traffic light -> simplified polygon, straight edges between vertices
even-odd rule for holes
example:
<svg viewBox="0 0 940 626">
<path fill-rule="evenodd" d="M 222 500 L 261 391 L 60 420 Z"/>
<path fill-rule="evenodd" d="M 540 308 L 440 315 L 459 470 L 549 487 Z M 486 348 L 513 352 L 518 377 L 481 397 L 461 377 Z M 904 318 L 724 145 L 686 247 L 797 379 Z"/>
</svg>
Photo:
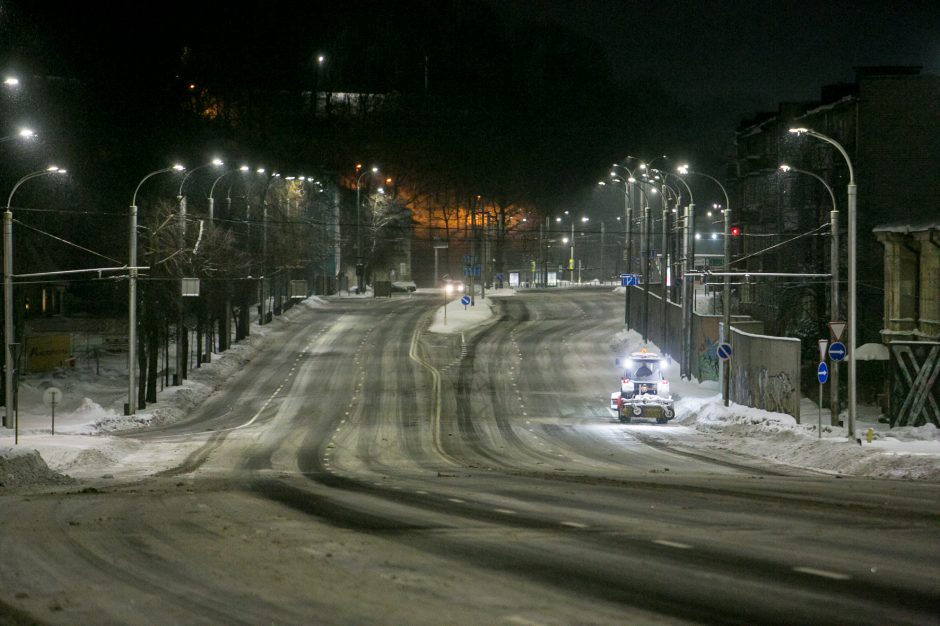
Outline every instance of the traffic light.
<svg viewBox="0 0 940 626">
<path fill-rule="evenodd" d="M 738 257 L 742 255 L 744 251 L 743 232 L 742 226 L 731 226 L 730 233 L 730 252 L 733 257 Z"/>
</svg>

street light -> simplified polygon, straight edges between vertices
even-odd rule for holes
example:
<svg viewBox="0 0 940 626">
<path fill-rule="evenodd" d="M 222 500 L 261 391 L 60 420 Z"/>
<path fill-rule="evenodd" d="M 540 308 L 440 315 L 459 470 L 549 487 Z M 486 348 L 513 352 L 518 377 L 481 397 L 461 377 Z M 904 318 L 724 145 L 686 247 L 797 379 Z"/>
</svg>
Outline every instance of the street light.
<svg viewBox="0 0 940 626">
<path fill-rule="evenodd" d="M 620 176 L 614 171 L 610 171 L 611 182 L 619 182 L 623 184 L 624 188 L 624 209 L 625 231 L 625 249 L 627 265 L 625 269 L 627 274 L 632 274 L 633 267 L 632 252 L 632 208 L 628 202 L 629 196 L 630 185 L 636 182 L 633 170 L 622 164 L 614 163 L 613 167 L 624 169 L 628 173 L 628 177 L 624 178 Z M 624 324 L 629 328 L 630 316 L 631 290 L 629 286 L 625 286 L 624 313 Z"/>
<path fill-rule="evenodd" d="M 857 190 L 852 163 L 844 147 L 834 139 L 823 134 L 807 128 L 790 128 L 789 132 L 798 136 L 805 134 L 821 140 L 835 147 L 842 155 L 846 163 L 849 174 L 849 181 L 847 187 L 848 272 L 848 309 L 846 348 L 848 363 L 848 437 L 854 437 L 855 433 L 856 407 L 856 361 L 855 357 L 856 331 L 856 290 L 857 286 L 856 265 L 856 251 L 857 243 L 856 236 Z"/>
<path fill-rule="evenodd" d="M 137 211 L 136 200 L 138 192 L 146 180 L 159 174 L 174 171 L 185 171 L 185 166 L 177 164 L 170 167 L 161 169 L 151 172 L 142 178 L 135 189 L 129 209 L 129 256 L 128 269 L 129 273 L 128 288 L 128 382 L 128 402 L 125 408 L 125 415 L 135 415 L 136 404 L 134 400 L 136 348 L 136 293 L 137 271 Z"/>
<path fill-rule="evenodd" d="M 6 370 L 4 379 L 5 401 L 5 413 L 3 423 L 6 428 L 13 428 L 12 404 L 14 394 L 13 383 L 13 355 L 10 348 L 13 343 L 13 298 L 12 288 L 13 266 L 12 214 L 11 207 L 13 197 L 16 191 L 22 184 L 31 179 L 52 174 L 66 174 L 66 170 L 55 166 L 51 166 L 46 169 L 33 172 L 26 175 L 19 179 L 10 192 L 3 217 L 3 292 L 4 314 L 4 340 L 7 345 L 4 346 L 4 361 Z"/>
<path fill-rule="evenodd" d="M 17 139 L 30 139 L 35 137 L 36 133 L 32 129 L 24 127 L 19 130 L 16 134 L 0 138 L 0 143 Z"/>
<path fill-rule="evenodd" d="M 361 204 L 360 201 L 360 184 L 363 177 L 369 174 L 374 174 L 379 172 L 379 168 L 374 165 L 371 169 L 363 172 L 357 177 L 356 184 L 357 234 L 357 263 L 356 267 L 357 283 L 357 294 L 361 294 L 363 288 L 362 284 L 363 280 L 364 266 L 362 260 L 361 222 L 360 211 Z M 361 165 L 357 165 L 357 169 L 361 169 Z"/>
<path fill-rule="evenodd" d="M 668 235 L 669 231 L 668 224 L 669 215 L 668 194 L 671 193 L 675 203 L 672 212 L 676 212 L 680 202 L 680 195 L 674 188 L 666 183 L 666 176 L 662 175 L 660 183 L 661 187 L 661 207 L 662 218 L 660 279 L 661 283 L 661 334 L 664 350 L 666 349 L 665 342 L 668 335 L 668 323 L 669 319 L 668 312 L 668 291 L 671 286 L 668 279 L 669 265 L 670 260 L 674 261 L 675 259 L 670 259 Z"/>
<path fill-rule="evenodd" d="M 832 236 L 830 250 L 830 271 L 831 275 L 830 300 L 830 314 L 832 322 L 837 320 L 839 315 L 839 281 L 840 277 L 839 266 L 839 213 L 834 193 L 832 189 L 823 178 L 812 172 L 782 164 L 778 167 L 782 173 L 795 172 L 811 176 L 820 182 L 826 189 L 831 200 L 832 209 L 830 213 L 830 225 Z M 838 362 L 833 362 L 831 373 L 830 398 L 831 410 L 831 424 L 835 426 L 838 422 L 839 408 L 839 371 Z"/>
<path fill-rule="evenodd" d="M 220 158 L 215 158 L 207 164 L 199 166 L 187 171 L 180 184 L 177 196 L 177 201 L 179 206 L 180 230 L 181 233 L 185 232 L 185 224 L 186 208 L 185 197 L 183 194 L 184 186 L 188 180 L 195 172 L 208 167 L 219 167 L 225 164 Z M 210 218 L 212 213 L 211 202 L 211 191 L 210 194 Z"/>
<path fill-rule="evenodd" d="M 693 194 L 687 182 L 682 178 L 670 172 L 653 170 L 663 175 L 664 180 L 671 178 L 683 186 L 689 197 L 689 202 L 685 209 L 683 220 L 685 227 L 685 233 L 682 244 L 682 251 L 683 261 L 681 271 L 682 276 L 681 289 L 683 327 L 682 340 L 682 357 L 680 361 L 680 375 L 691 380 L 691 356 L 693 341 L 693 317 L 695 309 L 695 295 L 694 280 L 692 273 L 695 269 L 695 243 L 696 237 L 694 233 L 695 213 L 695 206 Z M 676 201 L 681 205 L 681 199 Z"/>
<path fill-rule="evenodd" d="M 19 86 L 20 82 L 18 78 L 14 76 L 8 76 L 4 78 L 3 84 L 7 87 L 11 88 L 15 88 Z"/>
<path fill-rule="evenodd" d="M 208 196 L 208 215 L 210 223 L 214 220 L 214 190 L 216 186 L 224 177 L 237 171 L 245 172 L 249 169 L 247 165 L 243 165 L 238 170 L 232 169 L 224 172 L 215 179 L 210 187 L 210 190 Z M 229 195 L 227 199 L 228 204 L 226 208 L 226 215 L 229 214 L 231 200 Z M 230 192 L 231 187 L 229 187 Z"/>
<path fill-rule="evenodd" d="M 650 186 L 649 193 L 643 192 L 642 187 L 638 187 L 644 197 L 643 208 L 643 229 L 641 233 L 641 256 L 645 257 L 644 272 L 644 284 L 645 294 L 643 312 L 643 342 L 649 342 L 649 308 L 651 265 L 651 237 L 652 227 L 651 212 L 649 204 L 649 196 L 658 194 L 658 190 L 654 183 L 646 179 L 635 181 L 641 184 L 646 184 Z M 646 166 L 641 164 L 641 168 L 646 169 Z"/>
<path fill-rule="evenodd" d="M 731 333 L 730 273 L 730 202 L 725 188 L 716 178 L 704 173 L 691 171 L 688 165 L 683 165 L 678 168 L 678 172 L 683 175 L 697 175 L 708 179 L 715 183 L 721 190 L 725 198 L 724 219 L 724 268 L 723 303 L 724 323 L 725 335 L 724 340 L 730 343 Z M 723 369 L 722 393 L 724 406 L 729 406 L 730 372 L 730 361 Z"/>
</svg>

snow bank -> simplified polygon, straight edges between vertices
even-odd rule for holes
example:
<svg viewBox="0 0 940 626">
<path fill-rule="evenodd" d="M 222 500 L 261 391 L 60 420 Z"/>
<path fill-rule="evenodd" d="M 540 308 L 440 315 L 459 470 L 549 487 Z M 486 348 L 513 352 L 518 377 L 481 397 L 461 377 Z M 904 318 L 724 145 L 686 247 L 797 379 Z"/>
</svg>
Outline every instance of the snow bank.
<svg viewBox="0 0 940 626">
<path fill-rule="evenodd" d="M 0 448 L 0 488 L 12 488 L 29 485 L 44 484 L 66 484 L 73 482 L 71 478 L 58 472 L 51 470 L 43 459 L 38 451 L 19 448 Z"/>
</svg>

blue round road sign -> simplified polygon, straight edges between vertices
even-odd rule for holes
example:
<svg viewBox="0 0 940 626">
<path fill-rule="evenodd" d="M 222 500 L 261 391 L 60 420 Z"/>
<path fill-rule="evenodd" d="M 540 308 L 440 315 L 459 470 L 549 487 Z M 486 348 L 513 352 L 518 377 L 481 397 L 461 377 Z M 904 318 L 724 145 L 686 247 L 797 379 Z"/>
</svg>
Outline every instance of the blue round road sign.
<svg viewBox="0 0 940 626">
<path fill-rule="evenodd" d="M 722 360 L 727 360 L 731 357 L 732 353 L 732 349 L 730 344 L 726 343 L 721 343 L 717 349 L 717 353 L 718 357 Z"/>
<path fill-rule="evenodd" d="M 829 346 L 828 353 L 831 360 L 836 361 L 844 361 L 847 352 L 846 347 L 843 342 L 834 342 Z"/>
<path fill-rule="evenodd" d="M 469 305 L 471 301 L 471 300 L 470 296 L 465 295 L 461 298 L 460 302 L 465 306 Z"/>
<path fill-rule="evenodd" d="M 829 371 L 827 364 L 824 362 L 820 362 L 817 371 L 817 375 L 819 383 L 822 384 L 826 383 L 828 379 Z"/>
</svg>

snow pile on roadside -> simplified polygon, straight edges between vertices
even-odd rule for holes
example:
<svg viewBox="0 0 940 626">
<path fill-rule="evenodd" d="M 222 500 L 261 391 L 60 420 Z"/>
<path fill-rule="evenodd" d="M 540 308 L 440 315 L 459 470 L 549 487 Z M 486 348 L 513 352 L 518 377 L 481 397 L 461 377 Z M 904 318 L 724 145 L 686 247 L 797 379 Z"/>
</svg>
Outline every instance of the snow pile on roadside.
<svg viewBox="0 0 940 626">
<path fill-rule="evenodd" d="M 770 460 L 790 466 L 846 476 L 863 476 L 880 478 L 940 480 L 940 431 L 933 426 L 876 431 L 874 425 L 862 423 L 857 428 L 860 438 L 850 439 L 843 428 L 823 424 L 821 439 L 814 419 L 798 425 L 792 416 L 732 404 L 729 408 L 723 405 L 721 395 L 708 398 L 687 398 L 677 402 L 677 423 L 688 426 L 708 435 L 709 445 L 713 448 Z M 872 443 L 867 442 L 866 432 L 870 426 L 873 432 Z"/>
<path fill-rule="evenodd" d="M 0 488 L 11 488 L 20 486 L 42 484 L 66 484 L 73 482 L 71 478 L 50 469 L 38 451 L 25 449 L 11 449 L 4 450 L 0 457 Z"/>
</svg>

